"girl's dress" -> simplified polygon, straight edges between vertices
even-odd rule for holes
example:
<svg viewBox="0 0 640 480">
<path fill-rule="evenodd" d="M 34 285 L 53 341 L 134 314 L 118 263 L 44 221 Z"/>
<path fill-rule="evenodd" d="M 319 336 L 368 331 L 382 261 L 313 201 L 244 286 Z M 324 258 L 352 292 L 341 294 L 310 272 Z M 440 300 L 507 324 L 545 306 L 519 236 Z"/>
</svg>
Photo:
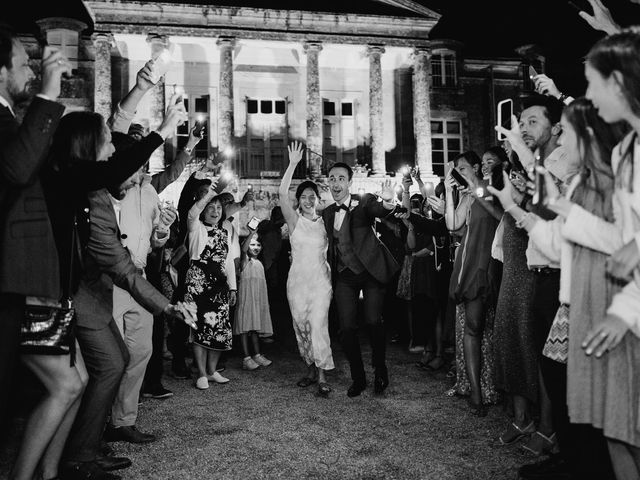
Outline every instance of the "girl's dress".
<svg viewBox="0 0 640 480">
<path fill-rule="evenodd" d="M 300 353 L 307 365 L 314 365 L 324 370 L 329 370 L 334 368 L 328 328 L 328 315 L 332 294 L 330 270 L 327 260 L 328 239 L 322 218 L 312 221 L 299 214 L 296 226 L 290 237 L 292 249 L 292 263 L 287 282 L 287 294 L 292 315 L 294 328 Z"/>
<path fill-rule="evenodd" d="M 269 307 L 269 302 L 264 268 L 261 262 L 254 258 L 248 258 L 244 267 L 241 273 L 238 288 L 238 301 L 235 313 L 235 320 L 233 328 L 233 334 L 236 335 L 255 331 L 264 336 L 268 336 L 273 334 L 273 330 Z"/>
<path fill-rule="evenodd" d="M 193 342 L 198 345 L 209 349 L 222 351 L 231 350 L 232 344 L 232 331 L 229 313 L 229 289 L 227 281 L 226 262 L 229 248 L 228 243 L 228 233 L 225 229 L 214 226 L 208 229 L 206 245 L 198 260 L 192 260 L 186 276 L 186 288 L 185 301 L 189 302 L 194 301 L 197 306 L 197 328 L 193 335 Z"/>
</svg>

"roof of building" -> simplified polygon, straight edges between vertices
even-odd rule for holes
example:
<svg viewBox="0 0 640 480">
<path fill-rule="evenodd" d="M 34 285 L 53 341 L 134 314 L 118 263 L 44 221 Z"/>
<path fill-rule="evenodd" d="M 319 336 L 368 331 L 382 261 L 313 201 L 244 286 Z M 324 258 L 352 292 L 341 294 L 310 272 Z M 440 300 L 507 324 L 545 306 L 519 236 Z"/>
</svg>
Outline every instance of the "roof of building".
<svg viewBox="0 0 640 480">
<path fill-rule="evenodd" d="M 345 14 L 349 13 L 356 14 L 403 17 L 423 17 L 429 14 L 429 9 L 426 5 L 427 1 L 399 0 L 359 0 L 355 1 L 335 0 L 308 0 L 298 3 L 294 3 L 289 0 L 271 0 L 267 2 L 263 0 L 163 0 L 159 2 L 148 2 L 136 0 L 120 0 L 125 3 L 164 3 L 198 5 L 213 7 L 237 7 L 279 10 L 294 10 L 314 12 Z M 431 13 L 437 13 L 431 9 Z"/>
</svg>

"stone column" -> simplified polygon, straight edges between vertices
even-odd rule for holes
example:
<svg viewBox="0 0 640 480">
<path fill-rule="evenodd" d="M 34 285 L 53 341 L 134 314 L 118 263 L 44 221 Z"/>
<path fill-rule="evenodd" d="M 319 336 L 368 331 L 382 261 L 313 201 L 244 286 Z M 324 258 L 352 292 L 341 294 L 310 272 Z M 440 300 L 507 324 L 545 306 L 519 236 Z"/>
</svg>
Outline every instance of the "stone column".
<svg viewBox="0 0 640 480">
<path fill-rule="evenodd" d="M 385 152 L 383 142 L 383 106 L 381 56 L 386 50 L 381 46 L 370 45 L 367 49 L 367 53 L 370 62 L 369 77 L 369 105 L 370 127 L 372 158 L 372 175 L 379 176 L 384 176 L 386 172 Z"/>
<path fill-rule="evenodd" d="M 415 145 L 415 163 L 419 168 L 424 177 L 433 176 L 432 161 L 431 137 L 430 80 L 430 53 L 427 47 L 418 47 L 414 51 L 413 94 L 413 113 Z"/>
<path fill-rule="evenodd" d="M 312 178 L 318 178 L 321 174 L 321 159 L 323 137 L 322 126 L 322 106 L 320 94 L 319 73 L 319 54 L 322 49 L 322 44 L 314 42 L 306 42 L 304 45 L 304 51 L 307 55 L 306 96 L 306 122 L 307 132 L 306 136 L 307 148 L 307 166 L 310 172 Z"/>
<path fill-rule="evenodd" d="M 149 131 L 156 130 L 161 124 L 163 120 L 165 111 L 165 77 L 163 76 L 149 94 Z M 168 37 L 166 35 L 154 34 L 149 34 L 146 41 L 150 44 L 151 50 L 151 58 L 157 58 L 169 45 Z M 152 174 L 163 171 L 165 167 L 165 157 L 164 146 L 160 146 L 153 153 L 150 158 L 149 165 L 149 172 Z"/>
<path fill-rule="evenodd" d="M 233 148 L 234 128 L 233 77 L 233 54 L 236 41 L 234 37 L 221 37 L 218 38 L 217 44 L 220 50 L 220 69 L 218 113 L 218 142 L 219 150 L 223 152 L 229 148 Z"/>
<path fill-rule="evenodd" d="M 94 111 L 101 114 L 107 120 L 110 116 L 112 112 L 112 90 L 111 67 L 111 49 L 113 42 L 113 36 L 109 33 L 101 32 L 97 32 L 92 35 L 95 51 L 94 74 Z"/>
</svg>

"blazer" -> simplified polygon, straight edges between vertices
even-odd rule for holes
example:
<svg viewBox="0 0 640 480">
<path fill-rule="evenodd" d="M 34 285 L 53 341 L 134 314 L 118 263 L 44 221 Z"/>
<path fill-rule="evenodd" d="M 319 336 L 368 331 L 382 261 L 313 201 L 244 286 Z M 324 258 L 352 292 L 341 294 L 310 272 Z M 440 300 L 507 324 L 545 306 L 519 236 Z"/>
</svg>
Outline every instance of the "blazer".
<svg viewBox="0 0 640 480">
<path fill-rule="evenodd" d="M 63 105 L 36 96 L 28 109 L 21 126 L 7 107 L 0 106 L 0 292 L 37 296 L 59 299 L 61 292 L 58 255 L 42 187 L 38 174 L 46 159 L 52 137 L 64 112 Z"/>
<path fill-rule="evenodd" d="M 377 237 L 374 227 L 376 218 L 384 218 L 393 212 L 385 209 L 375 196 L 366 193 L 362 197 L 351 195 L 351 209 L 345 215 L 344 222 L 348 222 L 349 232 L 355 254 L 370 275 L 383 284 L 388 283 L 400 267 L 388 249 Z M 328 258 L 334 281 L 337 275 L 337 263 L 334 233 L 334 220 L 338 208 L 336 203 L 324 209 L 322 214 L 328 238 Z M 359 203 L 354 207 L 354 201 Z"/>
<path fill-rule="evenodd" d="M 83 273 L 78 291 L 74 297 L 78 318 L 78 325 L 89 329 L 101 329 L 107 326 L 112 319 L 113 297 L 113 288 L 114 284 L 130 293 L 137 302 L 151 313 L 156 315 L 162 312 L 170 302 L 142 276 L 140 269 L 136 268 L 127 249 L 121 243 L 119 230 L 114 210 L 107 189 L 101 189 L 89 194 L 90 216 L 90 232 L 84 256 Z"/>
</svg>

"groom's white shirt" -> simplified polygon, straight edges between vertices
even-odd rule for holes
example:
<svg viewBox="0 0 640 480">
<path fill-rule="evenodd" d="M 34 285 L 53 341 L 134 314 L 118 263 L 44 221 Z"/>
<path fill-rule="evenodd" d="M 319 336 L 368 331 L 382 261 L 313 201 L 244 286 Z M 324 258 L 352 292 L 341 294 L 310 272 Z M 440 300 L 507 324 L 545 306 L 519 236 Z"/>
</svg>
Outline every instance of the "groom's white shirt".
<svg viewBox="0 0 640 480">
<path fill-rule="evenodd" d="M 342 209 L 338 209 L 335 215 L 334 222 L 334 228 L 337 232 L 340 230 L 343 222 L 346 215 L 346 210 Z M 335 202 L 339 206 L 343 204 L 349 209 L 351 205 L 351 195 L 349 195 L 343 203 Z"/>
</svg>

